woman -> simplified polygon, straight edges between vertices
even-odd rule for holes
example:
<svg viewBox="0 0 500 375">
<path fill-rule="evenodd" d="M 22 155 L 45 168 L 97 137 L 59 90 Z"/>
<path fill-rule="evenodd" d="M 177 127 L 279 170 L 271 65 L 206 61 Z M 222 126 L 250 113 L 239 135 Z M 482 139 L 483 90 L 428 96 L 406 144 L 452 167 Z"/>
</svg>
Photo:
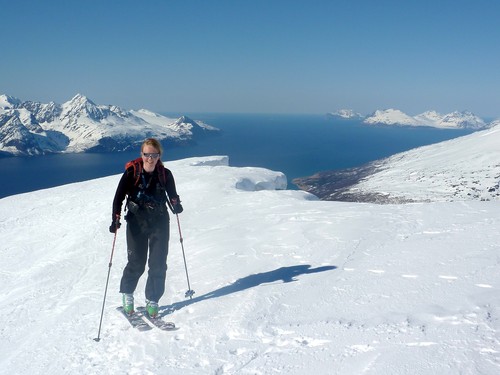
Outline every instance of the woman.
<svg viewBox="0 0 500 375">
<path fill-rule="evenodd" d="M 173 212 L 177 214 L 183 211 L 171 171 L 164 167 L 160 159 L 162 152 L 161 144 L 155 139 L 151 138 L 145 140 L 141 147 L 141 157 L 128 163 L 118 185 L 113 202 L 113 217 L 110 232 L 115 233 L 120 226 L 120 218 L 123 201 L 127 195 L 126 212 L 127 229 L 126 233 L 128 257 L 128 263 L 124 269 L 120 285 L 123 301 L 123 309 L 128 314 L 134 313 L 134 299 L 133 294 L 137 286 L 139 279 L 145 270 L 147 261 L 149 269 L 145 290 L 146 302 L 146 310 L 149 316 L 154 318 L 158 316 L 158 301 L 164 293 L 167 264 L 169 233 L 169 216 L 166 204 L 170 198 L 170 205 Z"/>
</svg>

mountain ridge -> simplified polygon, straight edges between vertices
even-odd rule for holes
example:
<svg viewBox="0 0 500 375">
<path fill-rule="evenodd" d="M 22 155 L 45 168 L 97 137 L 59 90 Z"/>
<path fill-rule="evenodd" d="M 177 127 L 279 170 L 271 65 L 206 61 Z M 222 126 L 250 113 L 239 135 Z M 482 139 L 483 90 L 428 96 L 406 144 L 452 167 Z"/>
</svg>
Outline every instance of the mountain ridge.
<svg viewBox="0 0 500 375">
<path fill-rule="evenodd" d="M 420 126 L 433 127 L 447 129 L 464 129 L 479 130 L 488 128 L 493 126 L 500 121 L 500 118 L 489 123 L 483 119 L 469 111 L 455 111 L 444 115 L 434 110 L 430 110 L 414 116 L 409 115 L 398 109 L 389 108 L 391 109 L 377 110 L 368 116 L 364 116 L 350 109 L 343 109 L 333 112 L 327 113 L 328 118 L 343 120 L 360 120 L 367 125 L 413 126 Z"/>
<path fill-rule="evenodd" d="M 147 137 L 155 137 L 165 143 L 178 144 L 193 142 L 199 137 L 219 130 L 202 122 L 198 122 L 185 116 L 178 118 L 170 118 L 144 109 L 136 110 L 126 110 L 114 105 L 98 105 L 84 95 L 78 94 L 63 104 L 26 101 L 4 94 L 0 96 L 0 156 L 29 156 L 53 153 L 102 152 L 124 151 L 136 147 Z"/>
</svg>

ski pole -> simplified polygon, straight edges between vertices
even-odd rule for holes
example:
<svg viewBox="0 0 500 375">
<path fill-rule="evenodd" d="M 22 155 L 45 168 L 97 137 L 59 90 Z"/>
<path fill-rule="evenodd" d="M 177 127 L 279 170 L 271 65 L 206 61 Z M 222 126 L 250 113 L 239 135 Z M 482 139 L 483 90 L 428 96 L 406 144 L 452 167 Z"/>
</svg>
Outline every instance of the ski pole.
<svg viewBox="0 0 500 375">
<path fill-rule="evenodd" d="M 180 242 L 182 250 L 185 269 L 187 279 L 188 289 L 186 293 L 185 292 L 185 297 L 189 297 L 191 299 L 195 292 L 191 289 L 190 284 L 187 266 L 184 248 L 183 243 L 183 239 L 181 230 L 179 217 L 177 213 L 176 212 L 177 224 L 178 222 L 178 227 L 180 238 Z"/>
<path fill-rule="evenodd" d="M 93 339 L 97 342 L 101 341 L 100 340 L 100 335 L 104 311 L 107 292 L 109 281 L 110 273 L 112 265 L 112 261 L 114 252 L 118 229 L 119 225 L 115 225 L 117 226 L 116 227 L 113 240 L 112 247 L 109 264 L 108 267 L 108 271 L 103 301 L 101 314 L 98 332 L 98 334 L 96 338 Z M 117 224 L 119 223 L 118 219 L 117 217 L 116 222 Z"/>
</svg>

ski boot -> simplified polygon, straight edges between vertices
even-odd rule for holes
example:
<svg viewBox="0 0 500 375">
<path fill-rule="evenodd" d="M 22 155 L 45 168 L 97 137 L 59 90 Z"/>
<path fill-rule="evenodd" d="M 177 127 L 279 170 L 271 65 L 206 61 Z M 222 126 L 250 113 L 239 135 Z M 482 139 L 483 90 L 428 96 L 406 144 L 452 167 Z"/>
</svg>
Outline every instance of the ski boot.
<svg viewBox="0 0 500 375">
<path fill-rule="evenodd" d="M 151 301 L 147 300 L 146 303 L 146 311 L 149 316 L 149 317 L 153 318 L 153 319 L 158 317 L 159 309 L 158 303 L 154 301 Z"/>
<path fill-rule="evenodd" d="M 133 294 L 125 293 L 122 294 L 123 309 L 126 314 L 131 315 L 134 313 L 134 298 Z"/>
</svg>

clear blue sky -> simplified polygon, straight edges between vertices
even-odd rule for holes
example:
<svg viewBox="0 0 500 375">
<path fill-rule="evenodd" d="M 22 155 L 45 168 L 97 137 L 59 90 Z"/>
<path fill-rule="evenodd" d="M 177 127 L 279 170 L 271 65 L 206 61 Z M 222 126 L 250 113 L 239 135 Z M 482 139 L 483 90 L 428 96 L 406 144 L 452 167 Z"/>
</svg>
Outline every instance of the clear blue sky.
<svg viewBox="0 0 500 375">
<path fill-rule="evenodd" d="M 500 118 L 500 1 L 492 0 L 221 0 L 85 0 L 0 0 L 0 92 L 26 100 L 63 103 L 78 93 L 84 94 L 98 104 L 114 104 L 127 109 L 145 108 L 159 112 L 221 112 L 322 113 L 348 107 L 366 115 L 377 109 L 396 108 L 413 115 L 432 109 L 445 113 L 457 110 L 469 110 L 482 117 Z"/>
</svg>

